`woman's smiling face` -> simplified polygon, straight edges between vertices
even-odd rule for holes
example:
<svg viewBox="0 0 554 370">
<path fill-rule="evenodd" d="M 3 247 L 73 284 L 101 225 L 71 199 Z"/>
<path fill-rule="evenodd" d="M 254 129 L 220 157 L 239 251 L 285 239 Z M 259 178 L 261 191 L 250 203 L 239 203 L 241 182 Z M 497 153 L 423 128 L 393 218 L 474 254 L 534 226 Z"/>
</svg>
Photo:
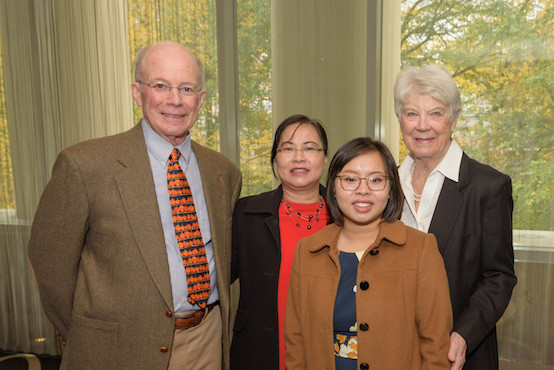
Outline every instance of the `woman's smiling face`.
<svg viewBox="0 0 554 370">
<path fill-rule="evenodd" d="M 450 123 L 450 112 L 448 107 L 441 102 L 428 95 L 422 94 L 412 94 L 403 108 L 401 119 L 401 130 L 404 142 L 415 160 L 429 161 L 437 165 L 447 153 L 451 142 L 450 136 L 455 127 L 456 121 L 456 117 Z"/>
<path fill-rule="evenodd" d="M 343 214 L 345 224 L 350 223 L 358 225 L 367 225 L 381 221 L 382 215 L 388 203 L 390 188 L 390 182 L 387 177 L 387 171 L 383 160 L 379 152 L 375 151 L 370 151 L 355 157 L 343 167 L 337 176 L 356 176 L 362 179 L 359 187 L 355 190 L 344 190 L 339 177 L 335 177 L 335 194 L 338 206 Z M 368 187 L 367 179 L 373 177 L 385 177 L 386 183 L 383 190 L 376 191 L 372 190 Z"/>
<path fill-rule="evenodd" d="M 319 135 L 315 128 L 309 124 L 304 123 L 302 124 L 293 124 L 287 127 L 283 132 L 278 147 L 275 162 L 278 175 L 284 188 L 292 192 L 307 189 L 318 186 L 327 158 L 323 150 L 323 144 Z"/>
</svg>

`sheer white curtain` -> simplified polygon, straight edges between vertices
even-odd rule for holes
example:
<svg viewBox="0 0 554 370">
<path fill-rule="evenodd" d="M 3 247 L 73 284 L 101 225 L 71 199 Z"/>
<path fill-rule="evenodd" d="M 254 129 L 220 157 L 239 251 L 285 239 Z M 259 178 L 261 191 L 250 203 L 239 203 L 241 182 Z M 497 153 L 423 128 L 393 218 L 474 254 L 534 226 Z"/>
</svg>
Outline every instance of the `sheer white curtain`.
<svg viewBox="0 0 554 370">
<path fill-rule="evenodd" d="M 3 175 L 12 178 L 15 194 L 3 194 L 2 198 L 13 198 L 12 206 L 0 213 L 0 349 L 59 355 L 61 350 L 51 325 L 44 315 L 27 258 L 27 244 L 32 220 L 40 195 L 50 176 L 50 172 L 57 153 L 67 146 L 88 139 L 124 131 L 133 125 L 132 102 L 130 91 L 130 61 L 126 27 L 125 1 L 53 0 L 19 0 L 0 2 L 0 28 L 3 68 L 6 118 L 10 152 L 0 151 L 2 163 L 8 162 L 6 156 L 11 158 L 11 174 Z"/>
</svg>

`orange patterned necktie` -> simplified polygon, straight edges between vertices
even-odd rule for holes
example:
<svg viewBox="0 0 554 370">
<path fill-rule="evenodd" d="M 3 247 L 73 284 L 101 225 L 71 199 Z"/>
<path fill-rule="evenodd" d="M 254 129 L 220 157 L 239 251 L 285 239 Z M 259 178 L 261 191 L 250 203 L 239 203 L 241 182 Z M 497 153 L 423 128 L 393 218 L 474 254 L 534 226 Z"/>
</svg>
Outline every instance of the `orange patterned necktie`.
<svg viewBox="0 0 554 370">
<path fill-rule="evenodd" d="M 205 310 L 210 293 L 210 281 L 209 268 L 202 237 L 191 191 L 187 180 L 178 162 L 181 152 L 175 147 L 170 156 L 167 175 L 169 195 L 176 237 L 185 268 L 187 278 L 188 292 L 187 301 L 192 305 L 196 304 Z"/>
</svg>

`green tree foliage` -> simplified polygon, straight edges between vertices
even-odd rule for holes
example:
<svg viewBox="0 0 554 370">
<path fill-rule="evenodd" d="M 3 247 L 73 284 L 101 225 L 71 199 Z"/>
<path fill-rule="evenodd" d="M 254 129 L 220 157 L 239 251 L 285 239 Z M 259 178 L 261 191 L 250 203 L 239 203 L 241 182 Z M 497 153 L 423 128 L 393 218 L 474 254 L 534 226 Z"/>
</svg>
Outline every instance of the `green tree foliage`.
<svg viewBox="0 0 554 370">
<path fill-rule="evenodd" d="M 0 209 L 14 209 L 15 205 L 11 159 L 9 138 L 7 117 L 5 101 L 5 95 L 2 56 L 0 51 Z"/>
<path fill-rule="evenodd" d="M 271 188 L 271 172 L 268 165 L 272 140 L 271 115 L 271 96 L 270 69 L 271 65 L 270 42 L 270 0 L 243 0 L 237 2 L 237 31 L 239 78 L 240 159 L 243 176 L 243 195 L 255 194 Z M 195 140 L 216 150 L 220 150 L 219 119 L 216 9 L 214 0 L 167 0 L 163 1 L 139 0 L 128 0 L 128 19 L 131 62 L 135 59 L 137 53 L 143 46 L 162 40 L 173 40 L 183 43 L 203 60 L 207 94 L 199 119 L 191 133 Z M 136 123 L 142 116 L 140 107 L 135 106 L 134 113 Z"/>
<path fill-rule="evenodd" d="M 240 160 L 243 177 L 243 186 L 242 195 L 251 195 L 272 189 L 272 174 L 270 168 L 270 152 L 272 144 L 271 105 L 271 61 L 270 0 L 265 0 L 238 1 L 237 12 L 237 32 L 239 76 L 239 109 L 240 131 Z"/>
<path fill-rule="evenodd" d="M 482 0 L 476 1 L 454 0 L 402 0 L 402 65 L 442 64 L 450 71 L 461 90 L 464 110 L 458 122 L 457 138 L 468 155 L 511 176 L 515 204 L 514 229 L 553 230 L 552 213 L 554 202 L 553 192 L 554 174 L 553 157 L 554 137 L 552 133 L 554 85 L 553 41 L 554 27 L 551 0 Z"/>
<path fill-rule="evenodd" d="M 168 40 L 176 41 L 186 46 L 200 58 L 204 66 L 206 96 L 204 104 L 194 129 L 191 133 L 194 140 L 219 151 L 220 144 L 217 63 L 216 12 L 214 0 L 168 0 L 162 1 L 140 0 L 127 0 L 129 41 L 132 70 L 134 81 L 134 62 L 136 55 L 142 47 L 159 41 Z M 134 110 L 135 123 L 139 121 L 142 116 L 141 108 L 135 105 Z"/>
</svg>

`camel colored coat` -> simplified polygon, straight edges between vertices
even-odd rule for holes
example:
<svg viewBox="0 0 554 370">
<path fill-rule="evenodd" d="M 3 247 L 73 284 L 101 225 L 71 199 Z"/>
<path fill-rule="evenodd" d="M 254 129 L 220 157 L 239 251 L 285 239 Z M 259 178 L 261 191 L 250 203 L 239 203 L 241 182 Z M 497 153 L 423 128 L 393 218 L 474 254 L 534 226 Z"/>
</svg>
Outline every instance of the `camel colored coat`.
<svg viewBox="0 0 554 370">
<path fill-rule="evenodd" d="M 366 331 L 358 330 L 358 365 L 369 364 L 369 369 L 389 370 L 408 369 L 450 369 L 450 363 L 447 358 L 452 321 L 452 314 L 447 279 L 443 262 L 434 236 L 408 227 L 399 221 L 390 223 L 382 222 L 376 242 L 366 250 L 358 266 L 356 308 L 358 326 L 366 322 L 370 328 Z M 338 256 L 337 241 L 342 227 L 332 224 L 311 236 L 300 241 L 295 252 L 288 295 L 285 322 L 286 364 L 288 370 L 301 369 L 319 370 L 335 368 L 333 341 L 333 313 L 336 294 L 340 278 L 340 264 Z M 363 280 L 370 284 L 366 291 L 359 287 Z M 373 255 L 368 252 L 377 247 L 378 253 Z"/>
<path fill-rule="evenodd" d="M 45 313 L 67 342 L 62 358 L 61 369 L 167 369 L 174 332 L 173 298 L 165 243 L 150 163 L 141 124 L 124 133 L 81 143 L 66 149 L 60 153 L 54 166 L 52 177 L 41 198 L 33 224 L 29 248 L 29 255 L 36 277 Z M 198 161 L 210 222 L 223 324 L 223 348 L 225 367 L 228 367 L 230 300 L 231 226 L 232 211 L 240 193 L 241 177 L 239 170 L 223 155 L 193 142 L 192 147 Z"/>
</svg>

